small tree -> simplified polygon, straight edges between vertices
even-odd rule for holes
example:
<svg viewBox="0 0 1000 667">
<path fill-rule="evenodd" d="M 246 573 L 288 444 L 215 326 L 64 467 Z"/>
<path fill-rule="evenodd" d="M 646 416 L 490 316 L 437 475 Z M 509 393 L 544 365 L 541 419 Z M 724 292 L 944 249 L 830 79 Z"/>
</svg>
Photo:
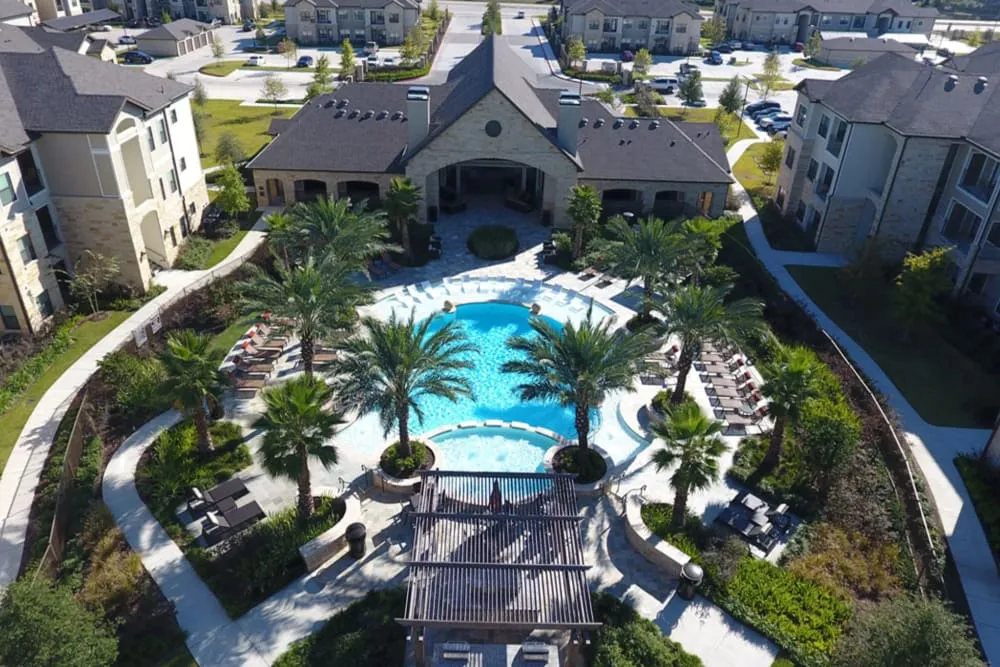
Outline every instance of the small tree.
<svg viewBox="0 0 1000 667">
<path fill-rule="evenodd" d="M 738 76 L 734 76 L 727 84 L 720 95 L 719 100 L 719 107 L 730 113 L 736 113 L 740 108 L 742 103 L 741 92 L 742 85 Z"/>
<path fill-rule="evenodd" d="M 851 69 L 855 69 L 861 67 L 867 63 L 867 59 L 863 56 L 858 56 L 853 62 L 852 60 Z"/>
<path fill-rule="evenodd" d="M 600 195 L 593 187 L 586 185 L 571 187 L 567 213 L 574 224 L 573 243 L 573 259 L 579 259 L 583 252 L 586 235 L 597 226 L 602 210 L 602 204 Z"/>
<path fill-rule="evenodd" d="M 438 0 L 431 0 L 425 13 L 428 18 L 436 22 L 440 19 L 441 15 Z"/>
<path fill-rule="evenodd" d="M 583 42 L 579 37 L 574 35 L 565 41 L 566 56 L 571 67 L 575 64 L 580 64 L 586 59 L 587 51 Z"/>
<path fill-rule="evenodd" d="M 246 157 L 244 148 L 234 133 L 230 131 L 225 131 L 218 138 L 214 154 L 217 163 L 224 164 L 228 162 L 235 164 L 243 161 Z"/>
<path fill-rule="evenodd" d="M 481 32 L 485 35 L 493 34 L 498 35 L 502 35 L 502 19 L 499 0 L 487 0 L 486 10 L 483 15 Z"/>
<path fill-rule="evenodd" d="M 212 440 L 208 425 L 209 413 L 205 405 L 217 401 L 225 385 L 225 380 L 218 368 L 220 360 L 211 351 L 211 338 L 188 329 L 169 333 L 165 349 L 158 354 L 166 376 L 162 386 L 163 395 L 170 398 L 177 409 L 192 417 L 198 434 L 198 452 L 204 456 L 212 451 Z"/>
<path fill-rule="evenodd" d="M 329 58 L 324 54 L 317 59 L 312 81 L 307 88 L 306 99 L 311 99 L 316 96 L 330 92 L 332 89 L 333 74 L 330 68 Z"/>
<path fill-rule="evenodd" d="M 283 4 L 281 0 L 272 0 L 270 2 L 272 14 L 277 15 L 281 14 Z"/>
<path fill-rule="evenodd" d="M 231 217 L 235 217 L 250 210 L 251 204 L 246 192 L 246 187 L 238 169 L 231 163 L 226 163 L 221 172 L 219 180 L 219 189 L 215 201 L 225 213 Z"/>
<path fill-rule="evenodd" d="M 803 54 L 810 59 L 816 58 L 820 55 L 822 40 L 819 31 L 814 31 L 804 46 Z"/>
<path fill-rule="evenodd" d="M 412 253 L 409 232 L 409 223 L 416 218 L 419 208 L 419 203 L 422 197 L 420 188 L 416 186 L 407 178 L 396 177 L 391 180 L 385 203 L 386 212 L 391 222 L 397 226 L 401 246 L 407 259 L 412 259 Z"/>
<path fill-rule="evenodd" d="M 218 63 L 221 63 L 222 59 L 225 55 L 225 47 L 218 35 L 213 34 L 210 43 L 212 56 L 215 58 Z"/>
<path fill-rule="evenodd" d="M 355 60 L 353 47 L 349 39 L 344 39 L 341 48 L 340 75 L 342 80 L 353 76 L 355 71 Z"/>
<path fill-rule="evenodd" d="M 678 93 L 684 102 L 691 104 L 695 103 L 703 98 L 701 75 L 699 71 L 696 70 L 692 72 L 681 82 Z"/>
<path fill-rule="evenodd" d="M 617 98 L 613 90 L 609 88 L 606 88 L 599 91 L 595 94 L 596 99 L 608 105 L 615 106 L 617 101 Z"/>
<path fill-rule="evenodd" d="M 162 9 L 160 19 L 161 17 L 161 23 L 165 24 L 172 22 L 173 18 L 167 9 Z"/>
<path fill-rule="evenodd" d="M 642 80 L 648 76 L 649 68 L 653 65 L 652 57 L 646 48 L 641 48 L 635 53 L 633 64 L 633 79 Z"/>
<path fill-rule="evenodd" d="M 416 63 L 422 57 L 424 50 L 422 47 L 422 32 L 417 26 L 407 31 L 400 53 L 401 62 L 405 65 L 410 65 Z"/>
<path fill-rule="evenodd" d="M 204 106 L 207 99 L 207 92 L 203 83 L 199 77 L 195 76 L 194 88 L 192 92 L 192 100 L 197 106 L 202 107 Z"/>
<path fill-rule="evenodd" d="M 763 66 L 763 71 L 757 75 L 757 86 L 759 94 L 762 99 L 766 98 L 774 89 L 777 84 L 781 79 L 780 68 L 780 62 L 777 51 L 772 50 L 768 54 L 765 59 Z"/>
<path fill-rule="evenodd" d="M 3 592 L 0 607 L 0 664 L 25 666 L 102 667 L 114 664 L 118 655 L 118 642 L 113 629 L 98 613 L 90 612 L 77 600 L 69 589 L 54 586 L 43 578 L 34 583 L 30 576 L 12 582 Z"/>
<path fill-rule="evenodd" d="M 936 247 L 917 254 L 909 254 L 904 258 L 902 271 L 895 281 L 895 287 L 891 293 L 891 302 L 892 310 L 901 328 L 901 336 L 904 341 L 908 340 L 915 329 L 922 325 L 940 318 L 941 314 L 936 300 L 951 287 L 952 283 L 947 274 L 949 247 Z"/>
<path fill-rule="evenodd" d="M 98 295 L 105 290 L 118 275 L 120 271 L 119 260 L 115 257 L 107 257 L 102 254 L 96 253 L 88 249 L 84 251 L 83 256 L 74 264 L 74 271 L 69 283 L 69 288 L 71 296 L 78 301 L 86 301 L 91 313 L 99 312 Z"/>
<path fill-rule="evenodd" d="M 828 489 L 835 476 L 850 459 L 856 449 L 861 437 L 861 422 L 844 400 L 836 401 L 826 397 L 807 399 L 803 405 L 794 429 L 806 463 L 805 468 L 809 473 L 815 485 L 824 490 Z"/>
<path fill-rule="evenodd" d="M 638 116 L 645 117 L 658 117 L 660 114 L 657 105 L 657 99 L 653 90 L 648 85 L 640 84 L 635 89 L 636 112 Z"/>
<path fill-rule="evenodd" d="M 271 73 L 265 77 L 263 86 L 261 90 L 261 97 L 274 105 L 274 113 L 277 113 L 277 104 L 287 95 L 288 90 L 285 84 L 277 74 Z"/>
<path fill-rule="evenodd" d="M 201 110 L 195 107 L 192 111 L 192 121 L 196 138 L 200 146 L 204 143 L 205 135 L 205 118 L 206 114 Z"/>
<path fill-rule="evenodd" d="M 262 46 L 266 44 L 267 38 L 265 30 L 261 27 L 257 27 L 254 38 L 255 45 Z"/>
<path fill-rule="evenodd" d="M 765 175 L 766 183 L 770 184 L 773 174 L 779 170 L 781 166 L 784 149 L 784 142 L 776 139 L 765 144 L 761 154 L 757 161 L 759 167 Z"/>
<path fill-rule="evenodd" d="M 283 55 L 286 59 L 286 67 L 291 67 L 291 62 L 297 57 L 297 44 L 292 40 L 286 37 L 278 43 L 277 48 L 278 53 Z"/>
<path fill-rule="evenodd" d="M 819 368 L 817 359 L 810 349 L 801 347 L 781 348 L 777 360 L 767 365 L 764 371 L 766 379 L 760 391 L 769 399 L 769 410 L 774 419 L 768 450 L 760 467 L 765 470 L 773 470 L 780 462 L 786 426 L 788 423 L 797 424 L 804 403 L 818 395 L 820 388 L 818 378 Z"/>
<path fill-rule="evenodd" d="M 725 39 L 727 31 L 726 21 L 721 15 L 716 15 L 711 19 L 703 22 L 701 30 L 701 36 L 708 41 L 710 45 L 717 45 Z"/>
</svg>

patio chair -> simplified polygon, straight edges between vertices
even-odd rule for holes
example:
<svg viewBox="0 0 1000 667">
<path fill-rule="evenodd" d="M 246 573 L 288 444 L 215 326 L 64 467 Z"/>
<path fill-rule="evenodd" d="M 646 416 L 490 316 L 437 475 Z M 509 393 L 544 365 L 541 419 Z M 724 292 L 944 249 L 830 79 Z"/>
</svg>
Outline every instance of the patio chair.
<svg viewBox="0 0 1000 667">
<path fill-rule="evenodd" d="M 281 350 L 272 348 L 262 349 L 258 348 L 250 341 L 244 341 L 241 345 L 242 353 L 249 357 L 256 359 L 265 359 L 274 360 L 281 356 Z"/>
<path fill-rule="evenodd" d="M 189 510 L 196 511 L 217 505 L 225 499 L 235 499 L 246 495 L 249 491 L 244 482 L 239 478 L 233 477 L 213 487 L 207 491 L 202 491 L 196 487 L 192 487 L 191 492 L 193 497 L 188 504 Z"/>
<path fill-rule="evenodd" d="M 713 379 L 710 387 L 715 396 L 722 398 L 739 398 L 743 396 L 735 387 L 716 384 Z"/>
<path fill-rule="evenodd" d="M 701 374 L 702 373 L 712 375 L 727 375 L 731 372 L 728 366 L 721 364 L 699 364 L 696 362 L 695 366 Z M 700 368 L 697 367 L 700 365 Z"/>
<path fill-rule="evenodd" d="M 235 375 L 246 377 L 269 377 L 273 372 L 274 368 L 274 364 L 268 361 L 259 361 L 252 359 L 248 359 L 242 355 L 236 355 L 233 359 Z"/>
<path fill-rule="evenodd" d="M 220 532 L 227 535 L 236 533 L 248 527 L 266 516 L 264 512 L 257 502 L 255 501 L 248 504 L 223 513 L 212 511 L 206 512 L 205 533 L 216 534 Z"/>
</svg>

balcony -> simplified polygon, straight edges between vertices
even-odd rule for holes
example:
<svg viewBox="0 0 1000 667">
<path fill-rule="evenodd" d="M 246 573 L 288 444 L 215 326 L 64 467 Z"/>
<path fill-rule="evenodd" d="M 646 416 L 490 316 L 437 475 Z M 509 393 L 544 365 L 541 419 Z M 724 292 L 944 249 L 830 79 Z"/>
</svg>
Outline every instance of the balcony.
<svg viewBox="0 0 1000 667">
<path fill-rule="evenodd" d="M 1000 179 L 1000 166 L 996 160 L 987 157 L 981 153 L 975 153 L 971 158 L 961 181 L 960 186 L 963 190 L 985 204 L 990 201 Z"/>
<path fill-rule="evenodd" d="M 29 197 L 36 195 L 46 187 L 37 168 L 32 155 L 30 151 L 25 151 L 17 156 L 17 162 L 22 177 L 22 181 Z"/>
</svg>

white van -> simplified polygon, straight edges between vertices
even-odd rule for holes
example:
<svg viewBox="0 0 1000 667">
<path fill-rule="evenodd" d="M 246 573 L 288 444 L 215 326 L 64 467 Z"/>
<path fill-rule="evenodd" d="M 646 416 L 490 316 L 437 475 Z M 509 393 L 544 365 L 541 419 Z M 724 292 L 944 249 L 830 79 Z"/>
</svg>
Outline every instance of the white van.
<svg viewBox="0 0 1000 667">
<path fill-rule="evenodd" d="M 679 83 L 678 79 L 670 77 L 652 79 L 649 83 L 650 87 L 655 91 L 662 94 L 673 94 L 679 87 Z"/>
<path fill-rule="evenodd" d="M 377 54 L 379 50 L 378 44 L 374 41 L 369 41 L 365 43 L 364 51 L 364 55 L 370 55 Z"/>
</svg>

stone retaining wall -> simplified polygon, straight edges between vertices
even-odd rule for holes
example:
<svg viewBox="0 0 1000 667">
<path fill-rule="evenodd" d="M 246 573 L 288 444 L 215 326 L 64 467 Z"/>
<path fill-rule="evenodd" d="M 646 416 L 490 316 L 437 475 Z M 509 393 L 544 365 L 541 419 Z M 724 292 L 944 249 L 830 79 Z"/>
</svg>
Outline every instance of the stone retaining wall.
<svg viewBox="0 0 1000 667">
<path fill-rule="evenodd" d="M 674 546 L 654 535 L 644 523 L 641 516 L 641 508 L 645 503 L 643 498 L 637 494 L 629 494 L 626 499 L 626 505 L 625 528 L 628 541 L 637 551 L 653 564 L 668 572 L 672 577 L 679 577 L 682 568 L 690 560 L 690 556 L 684 553 Z"/>
<path fill-rule="evenodd" d="M 343 498 L 345 505 L 345 511 L 341 519 L 325 532 L 298 548 L 309 572 L 313 572 L 341 551 L 347 547 L 345 530 L 347 526 L 360 520 L 361 516 L 360 499 L 355 493 Z"/>
</svg>

